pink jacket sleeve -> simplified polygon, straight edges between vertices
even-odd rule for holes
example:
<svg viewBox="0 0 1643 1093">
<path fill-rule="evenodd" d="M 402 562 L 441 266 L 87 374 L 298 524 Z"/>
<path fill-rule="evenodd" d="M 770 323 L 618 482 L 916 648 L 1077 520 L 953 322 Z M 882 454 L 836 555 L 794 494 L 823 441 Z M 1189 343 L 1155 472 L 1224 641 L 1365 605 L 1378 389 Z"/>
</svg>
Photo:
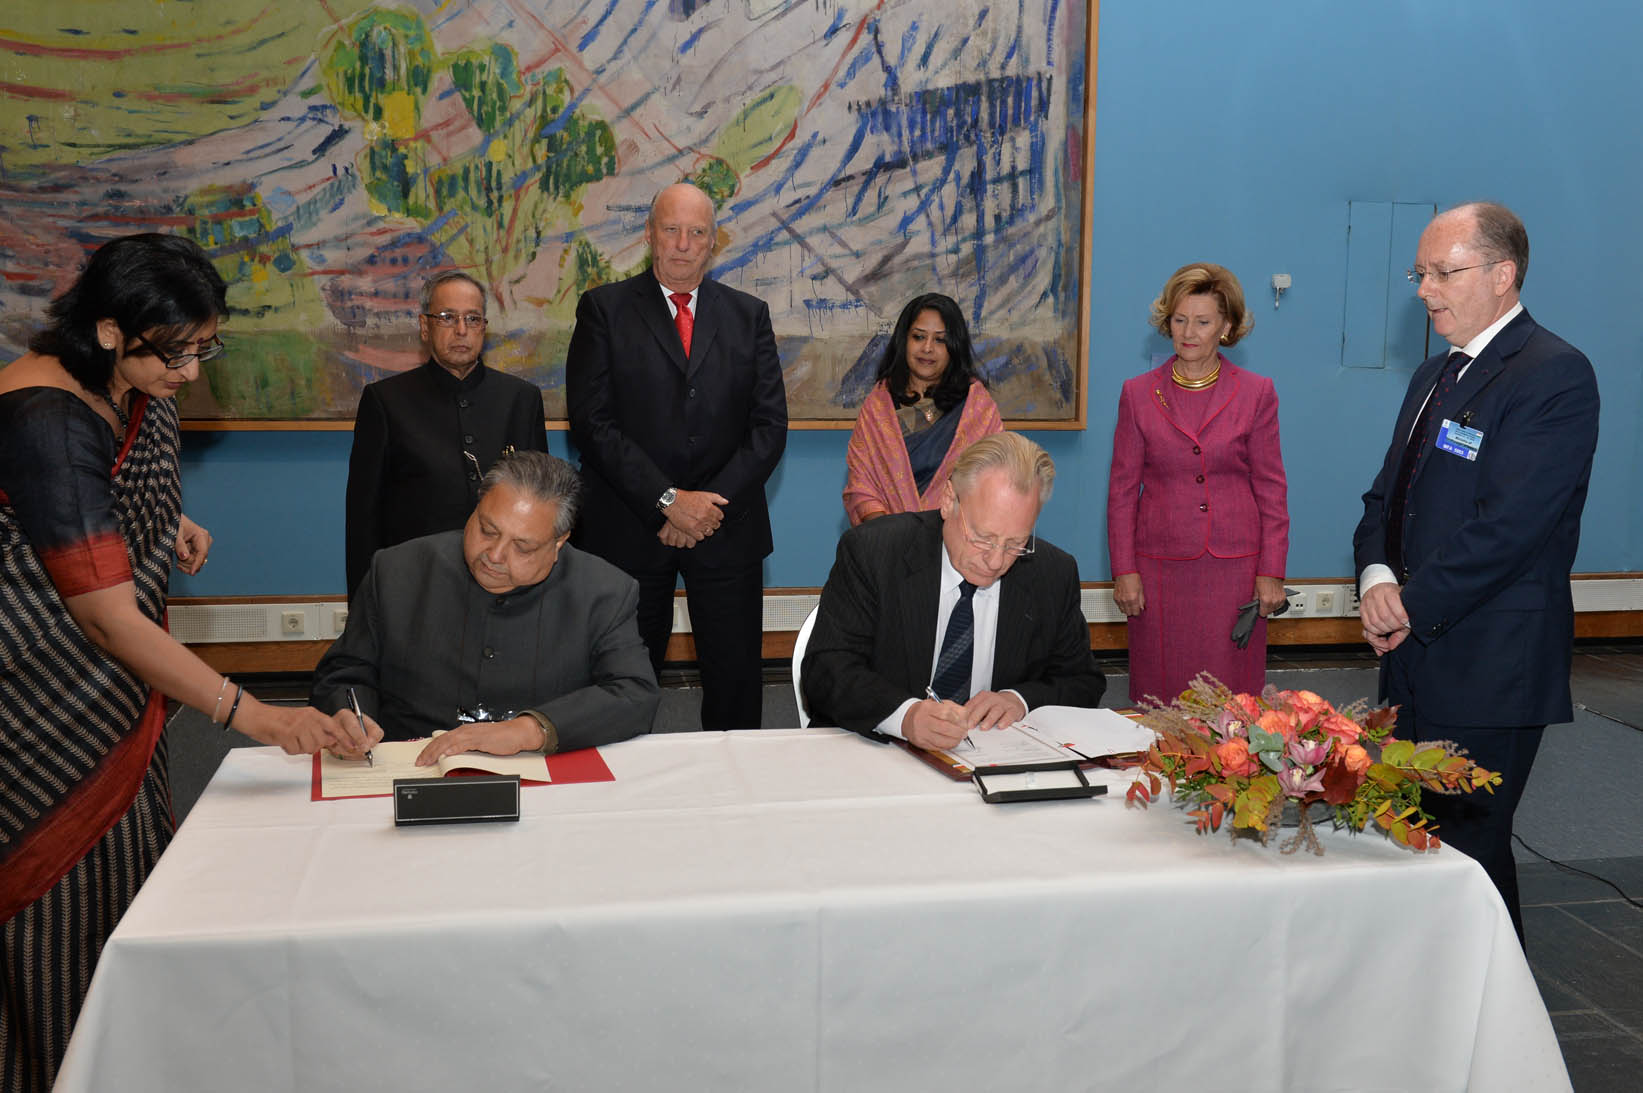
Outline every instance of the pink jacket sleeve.
<svg viewBox="0 0 1643 1093">
<path fill-rule="evenodd" d="M 1108 532 L 1110 560 L 1113 578 L 1138 571 L 1135 557 L 1135 537 L 1145 443 L 1137 421 L 1130 383 L 1126 382 L 1121 391 L 1114 437 L 1108 494 Z"/>
</svg>

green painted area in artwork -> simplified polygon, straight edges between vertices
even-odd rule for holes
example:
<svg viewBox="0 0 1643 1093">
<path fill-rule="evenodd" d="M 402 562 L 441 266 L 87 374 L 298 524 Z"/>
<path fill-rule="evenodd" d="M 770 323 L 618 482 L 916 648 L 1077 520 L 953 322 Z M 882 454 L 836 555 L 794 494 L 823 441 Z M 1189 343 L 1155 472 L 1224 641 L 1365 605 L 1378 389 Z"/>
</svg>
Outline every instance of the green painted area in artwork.
<svg viewBox="0 0 1643 1093">
<path fill-rule="evenodd" d="M 16 44 L 5 55 L 5 83 L 18 91 L 0 91 L 0 147 L 7 172 L 26 177 L 32 169 L 85 161 L 117 151 L 168 146 L 251 122 L 289 89 L 313 55 L 314 43 L 336 22 L 371 6 L 372 0 L 285 0 L 212 0 L 198 3 L 95 0 L 55 0 L 48 7 L 12 3 L 0 6 L 0 37 Z"/>
<path fill-rule="evenodd" d="M 300 419 L 310 417 L 325 406 L 330 384 L 320 363 L 321 347 L 310 332 L 297 330 L 245 331 L 233 320 L 222 329 L 228 351 L 221 357 L 202 366 L 202 376 L 219 410 L 209 416 L 244 418 Z"/>
<path fill-rule="evenodd" d="M 479 129 L 486 134 L 495 134 L 508 117 L 513 99 L 523 91 L 516 59 L 511 49 L 494 43 L 489 49 L 466 49 L 453 56 L 449 64 L 451 80 Z"/>
<path fill-rule="evenodd" d="M 374 9 L 340 28 L 323 50 L 323 85 L 344 116 L 364 121 L 368 143 L 357 167 L 371 206 L 379 215 L 407 217 L 425 227 L 439 224 L 437 244 L 445 248 L 455 262 L 494 283 L 518 274 L 535 258 L 546 230 L 579 220 L 584 187 L 616 173 L 616 140 L 608 123 L 583 108 L 572 108 L 576 92 L 562 68 L 524 77 L 514 50 L 504 43 L 473 42 L 446 55 L 439 54 L 421 14 L 412 9 Z M 420 130 L 440 73 L 446 74 L 483 140 L 473 150 L 453 155 L 431 147 Z"/>
<path fill-rule="evenodd" d="M 230 186 L 206 186 L 185 195 L 177 211 L 189 220 L 180 228 L 214 255 L 218 271 L 228 283 L 229 314 L 237 329 L 277 329 L 314 330 L 325 322 L 326 309 L 301 253 L 291 245 L 289 234 L 266 206 L 260 193 L 247 182 Z"/>
<path fill-rule="evenodd" d="M 753 165 L 770 154 L 791 130 L 798 117 L 802 102 L 802 94 L 798 88 L 787 84 L 766 90 L 752 101 L 729 123 L 720 132 L 714 154 L 739 175 L 745 174 Z"/>
</svg>

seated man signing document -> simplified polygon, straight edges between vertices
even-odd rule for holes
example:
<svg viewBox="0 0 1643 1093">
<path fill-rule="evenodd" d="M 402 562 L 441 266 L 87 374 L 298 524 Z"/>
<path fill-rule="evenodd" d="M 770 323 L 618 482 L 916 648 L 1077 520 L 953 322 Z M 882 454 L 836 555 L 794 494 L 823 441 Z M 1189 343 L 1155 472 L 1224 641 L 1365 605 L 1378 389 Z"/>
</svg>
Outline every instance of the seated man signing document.
<svg viewBox="0 0 1643 1093">
<path fill-rule="evenodd" d="M 636 625 L 637 584 L 619 569 L 566 543 L 575 519 L 580 484 L 570 464 L 541 452 L 517 452 L 501 458 L 482 479 L 479 501 L 463 530 L 425 536 L 378 552 L 352 602 L 347 627 L 317 667 L 311 702 L 340 721 L 351 721 L 349 692 L 352 687 L 368 720 L 380 720 L 386 739 L 417 739 L 445 729 L 418 755 L 419 766 L 465 750 L 504 756 L 522 752 L 553 753 L 615 742 L 649 731 L 660 698 L 657 684 Z"/>
<path fill-rule="evenodd" d="M 893 737 L 930 750 L 953 748 L 970 730 L 1008 726 L 1039 705 L 1097 707 L 1106 684 L 1091 655 L 1075 559 L 1034 535 L 1036 520 L 1053 487 L 1054 464 L 1041 447 L 1017 433 L 1001 433 L 976 441 L 957 458 L 938 511 L 889 515 L 846 531 L 820 599 L 818 615 L 801 668 L 804 695 L 814 723 Z"/>
</svg>

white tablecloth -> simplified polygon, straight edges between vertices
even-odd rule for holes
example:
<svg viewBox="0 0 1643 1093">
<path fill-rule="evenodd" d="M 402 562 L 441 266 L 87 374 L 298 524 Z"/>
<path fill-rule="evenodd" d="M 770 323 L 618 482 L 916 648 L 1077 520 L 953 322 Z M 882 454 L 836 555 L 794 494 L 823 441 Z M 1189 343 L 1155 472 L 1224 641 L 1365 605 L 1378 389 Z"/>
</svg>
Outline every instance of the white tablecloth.
<svg viewBox="0 0 1643 1093">
<path fill-rule="evenodd" d="M 310 803 L 307 761 L 262 748 L 231 753 L 105 950 L 57 1090 L 577 1090 L 1025 1090 L 1029 1089 L 1480 1090 L 1569 1089 L 1553 1030 L 1500 900 L 1476 863 L 1453 851 L 1417 856 L 1378 837 L 1326 834 L 1324 858 L 1196 833 L 1178 808 L 1125 809 L 1120 790 L 1103 800 L 991 806 L 895 748 L 827 729 L 648 736 L 603 750 L 616 781 L 526 789 L 521 823 L 396 830 L 387 799 Z"/>
</svg>

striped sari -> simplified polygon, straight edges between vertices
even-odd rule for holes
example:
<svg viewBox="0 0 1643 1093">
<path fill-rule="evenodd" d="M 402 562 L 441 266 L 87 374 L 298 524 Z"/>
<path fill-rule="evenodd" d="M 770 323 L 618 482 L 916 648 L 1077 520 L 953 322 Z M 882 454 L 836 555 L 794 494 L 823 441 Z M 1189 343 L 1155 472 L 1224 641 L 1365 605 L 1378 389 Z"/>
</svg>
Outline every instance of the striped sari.
<svg viewBox="0 0 1643 1093">
<path fill-rule="evenodd" d="M 0 999 L 0 1091 L 49 1090 L 102 947 L 171 836 L 173 825 L 163 746 L 164 700 L 87 638 L 65 609 L 62 599 L 130 581 L 143 614 L 161 623 L 181 508 L 175 401 L 139 398 L 122 444 L 77 396 L 53 388 L 31 388 L 0 395 L 0 815 L 0 947 L 5 952 Z"/>
</svg>

